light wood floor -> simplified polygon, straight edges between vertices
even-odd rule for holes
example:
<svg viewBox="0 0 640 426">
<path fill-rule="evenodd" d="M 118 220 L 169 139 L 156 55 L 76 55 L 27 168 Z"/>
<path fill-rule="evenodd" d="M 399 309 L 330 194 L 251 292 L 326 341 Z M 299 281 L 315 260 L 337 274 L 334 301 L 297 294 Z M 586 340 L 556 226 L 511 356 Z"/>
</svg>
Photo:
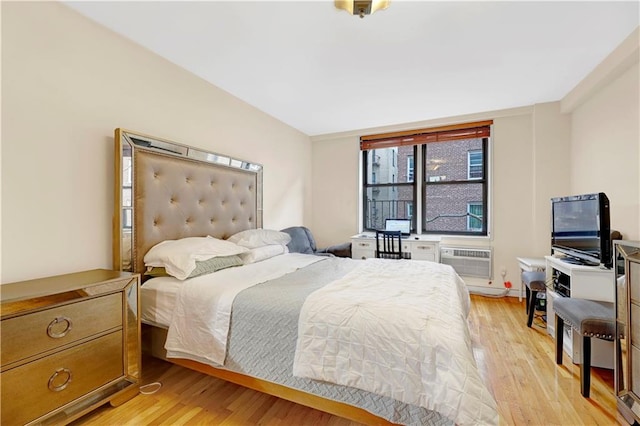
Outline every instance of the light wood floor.
<svg viewBox="0 0 640 426">
<path fill-rule="evenodd" d="M 517 298 L 496 299 L 472 295 L 472 312 L 470 318 L 470 326 L 475 356 L 482 375 L 498 404 L 502 423 L 508 425 L 605 425 L 626 424 L 617 413 L 613 391 L 613 371 L 594 368 L 592 372 L 591 397 L 587 400 L 580 395 L 579 366 L 572 364 L 565 354 L 563 366 L 556 366 L 553 340 L 540 325 L 545 324 L 537 318 L 533 328 L 527 328 L 523 302 L 518 302 Z M 156 359 L 143 357 L 143 383 L 161 382 L 163 387 L 152 395 L 139 395 L 128 402 L 116 408 L 106 405 L 76 421 L 73 425 L 179 425 L 183 424 L 293 426 L 303 425 L 352 426 L 356 423 L 292 403 L 194 372 Z"/>
</svg>

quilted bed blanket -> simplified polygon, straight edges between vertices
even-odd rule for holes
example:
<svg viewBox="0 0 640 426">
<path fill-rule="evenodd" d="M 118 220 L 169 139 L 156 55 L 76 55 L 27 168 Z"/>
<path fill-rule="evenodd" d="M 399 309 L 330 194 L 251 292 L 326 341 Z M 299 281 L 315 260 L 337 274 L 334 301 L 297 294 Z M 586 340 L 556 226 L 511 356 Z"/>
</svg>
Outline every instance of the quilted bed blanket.
<svg viewBox="0 0 640 426">
<path fill-rule="evenodd" d="M 464 283 L 450 266 L 430 262 L 374 259 L 369 259 L 343 277 L 317 290 L 307 297 L 301 310 L 293 372 L 294 376 L 323 381 L 353 387 L 440 412 L 460 426 L 474 424 L 498 424 L 499 418 L 495 401 L 483 383 L 474 360 L 467 321 L 470 305 L 469 295 Z"/>
<path fill-rule="evenodd" d="M 216 365 L 224 365 L 233 301 L 240 292 L 255 285 L 277 278 L 324 259 L 320 257 L 293 253 L 286 256 L 276 256 L 268 262 L 255 263 L 236 268 L 231 268 L 183 281 L 179 291 L 168 332 L 165 346 L 168 358 L 185 358 Z"/>
</svg>

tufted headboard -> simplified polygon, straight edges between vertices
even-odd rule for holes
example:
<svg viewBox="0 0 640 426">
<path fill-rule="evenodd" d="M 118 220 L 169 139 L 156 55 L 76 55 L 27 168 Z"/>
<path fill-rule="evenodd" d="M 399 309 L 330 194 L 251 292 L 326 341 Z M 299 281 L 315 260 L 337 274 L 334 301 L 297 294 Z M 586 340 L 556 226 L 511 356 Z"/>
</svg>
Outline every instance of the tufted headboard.
<svg viewBox="0 0 640 426">
<path fill-rule="evenodd" d="M 212 236 L 218 238 L 226 238 L 242 230 L 262 227 L 262 169 L 260 165 L 208 152 L 172 142 L 116 128 L 115 137 L 116 150 L 114 236 L 114 268 L 139 273 L 144 272 L 143 257 L 150 248 L 161 241 L 194 236 Z"/>
</svg>

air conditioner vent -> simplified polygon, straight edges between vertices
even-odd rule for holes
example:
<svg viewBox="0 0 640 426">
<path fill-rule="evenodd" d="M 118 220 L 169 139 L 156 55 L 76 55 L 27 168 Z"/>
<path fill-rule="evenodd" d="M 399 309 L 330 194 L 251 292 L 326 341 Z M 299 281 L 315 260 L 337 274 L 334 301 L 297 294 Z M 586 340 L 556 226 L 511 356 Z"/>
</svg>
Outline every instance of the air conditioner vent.
<svg viewBox="0 0 640 426">
<path fill-rule="evenodd" d="M 460 276 L 464 276 L 491 279 L 492 271 L 492 252 L 491 248 L 459 247 L 452 247 L 440 246 L 440 262 L 452 266 Z"/>
<path fill-rule="evenodd" d="M 453 256 L 456 257 L 482 258 L 486 259 L 490 259 L 491 255 L 491 252 L 487 250 L 461 249 L 453 249 Z"/>
</svg>

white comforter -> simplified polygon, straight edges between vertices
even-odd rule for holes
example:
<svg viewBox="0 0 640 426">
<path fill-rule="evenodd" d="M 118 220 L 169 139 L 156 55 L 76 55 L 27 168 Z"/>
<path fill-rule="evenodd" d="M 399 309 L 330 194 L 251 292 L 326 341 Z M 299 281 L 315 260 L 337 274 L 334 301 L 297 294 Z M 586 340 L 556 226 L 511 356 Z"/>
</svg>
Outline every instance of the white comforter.
<svg viewBox="0 0 640 426">
<path fill-rule="evenodd" d="M 378 259 L 370 259 L 344 277 L 312 293 L 304 303 L 299 320 L 299 331 L 293 373 L 297 376 L 349 386 L 384 395 L 400 401 L 440 412 L 461 426 L 472 424 L 498 424 L 498 415 L 495 401 L 481 380 L 473 355 L 467 322 L 470 304 L 469 295 L 464 283 L 450 266 L 424 261 L 394 261 Z"/>
<path fill-rule="evenodd" d="M 226 347 L 233 301 L 239 292 L 251 286 L 277 278 L 311 264 L 326 259 L 322 257 L 293 253 L 289 253 L 251 264 L 219 271 L 215 273 L 189 279 L 182 282 L 169 328 L 165 345 L 168 357 L 185 358 L 210 364 L 223 365 L 226 355 Z M 154 280 L 176 280 L 173 278 L 157 278 Z"/>
</svg>

